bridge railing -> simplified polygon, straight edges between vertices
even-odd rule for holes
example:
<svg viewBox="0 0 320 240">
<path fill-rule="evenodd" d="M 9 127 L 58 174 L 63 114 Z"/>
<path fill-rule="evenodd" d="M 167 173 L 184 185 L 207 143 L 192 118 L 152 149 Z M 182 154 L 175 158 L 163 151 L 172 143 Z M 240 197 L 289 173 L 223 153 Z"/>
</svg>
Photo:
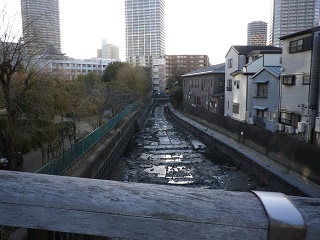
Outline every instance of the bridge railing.
<svg viewBox="0 0 320 240">
<path fill-rule="evenodd" d="M 134 109 L 135 109 L 140 102 L 141 101 L 137 101 L 128 106 L 127 108 L 117 115 L 85 137 L 73 145 L 56 158 L 47 164 L 37 171 L 37 173 L 55 175 L 61 175 L 82 156 L 94 145 L 103 137 L 125 117 Z"/>
<path fill-rule="evenodd" d="M 138 239 L 142 240 L 157 239 L 226 239 L 230 240 L 241 239 L 277 239 L 318 240 L 320 235 L 320 199 L 286 196 L 278 193 L 250 192 L 232 192 L 217 190 L 148 184 L 130 183 L 111 181 L 18 172 L 0 171 L 0 224 L 8 226 L 25 228 L 43 231 L 50 231 L 108 237 L 119 239 Z M 50 233 L 43 232 L 43 236 L 30 238 L 34 240 L 49 240 Z"/>
</svg>

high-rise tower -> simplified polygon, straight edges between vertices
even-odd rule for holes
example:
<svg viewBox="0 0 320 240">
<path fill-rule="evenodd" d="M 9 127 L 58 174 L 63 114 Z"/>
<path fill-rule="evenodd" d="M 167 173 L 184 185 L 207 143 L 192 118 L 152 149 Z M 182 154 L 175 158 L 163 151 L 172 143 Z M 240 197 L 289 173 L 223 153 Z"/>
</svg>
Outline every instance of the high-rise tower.
<svg viewBox="0 0 320 240">
<path fill-rule="evenodd" d="M 165 55 L 165 25 L 164 18 L 165 4 L 164 0 L 125 0 L 125 15 L 126 37 L 126 56 L 127 60 L 130 64 L 144 66 L 152 66 L 154 58 Z"/>
<path fill-rule="evenodd" d="M 28 51 L 33 53 L 44 50 L 57 54 L 61 53 L 61 40 L 60 27 L 59 4 L 59 0 L 21 0 L 21 12 L 22 18 L 23 36 L 25 42 L 30 42 L 29 46 Z"/>
<path fill-rule="evenodd" d="M 262 21 L 254 21 L 249 23 L 248 22 L 247 33 L 247 45 L 256 45 L 265 46 L 267 42 L 267 23 Z"/>
<path fill-rule="evenodd" d="M 280 42 L 279 37 L 304 30 L 310 28 L 314 27 L 319 25 L 320 9 L 320 0 L 273 0 L 273 16 L 272 25 L 270 28 L 270 43 L 276 46 L 280 46 Z"/>
</svg>

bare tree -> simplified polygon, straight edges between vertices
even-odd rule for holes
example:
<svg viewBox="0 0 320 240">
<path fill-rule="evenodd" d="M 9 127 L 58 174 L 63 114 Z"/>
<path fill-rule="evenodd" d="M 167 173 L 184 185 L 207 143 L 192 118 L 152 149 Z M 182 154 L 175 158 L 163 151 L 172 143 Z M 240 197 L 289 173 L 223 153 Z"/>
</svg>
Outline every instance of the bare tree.
<svg viewBox="0 0 320 240">
<path fill-rule="evenodd" d="M 11 22 L 5 7 L 0 13 L 0 74 L 1 96 L 3 100 L 3 106 L 6 111 L 6 126 L 2 126 L 2 130 L 0 134 L 1 139 L 5 139 L 4 144 L 5 144 L 4 149 L 9 161 L 9 165 L 12 170 L 16 168 L 14 156 L 17 149 L 15 141 L 15 136 L 19 118 L 22 116 L 23 112 L 21 108 L 21 104 L 24 103 L 27 91 L 35 84 L 39 81 L 33 77 L 40 71 L 39 64 L 41 57 L 38 56 L 42 51 L 42 49 L 34 49 L 32 54 L 27 49 L 36 39 L 30 39 L 26 42 L 23 38 L 23 34 L 16 33 L 13 25 L 14 21 Z"/>
</svg>

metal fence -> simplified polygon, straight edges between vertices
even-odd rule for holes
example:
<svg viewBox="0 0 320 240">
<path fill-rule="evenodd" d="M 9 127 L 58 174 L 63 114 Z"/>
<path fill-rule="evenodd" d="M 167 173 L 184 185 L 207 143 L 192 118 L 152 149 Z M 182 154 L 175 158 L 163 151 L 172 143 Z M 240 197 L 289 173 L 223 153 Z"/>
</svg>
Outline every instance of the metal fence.
<svg viewBox="0 0 320 240">
<path fill-rule="evenodd" d="M 37 173 L 55 175 L 61 175 L 82 156 L 90 149 L 104 136 L 126 116 L 134 109 L 135 109 L 140 102 L 140 100 L 128 106 L 125 110 L 124 110 L 100 127 L 94 131 L 78 142 L 73 145 L 67 150 L 66 150 L 60 155 L 37 171 Z"/>
</svg>

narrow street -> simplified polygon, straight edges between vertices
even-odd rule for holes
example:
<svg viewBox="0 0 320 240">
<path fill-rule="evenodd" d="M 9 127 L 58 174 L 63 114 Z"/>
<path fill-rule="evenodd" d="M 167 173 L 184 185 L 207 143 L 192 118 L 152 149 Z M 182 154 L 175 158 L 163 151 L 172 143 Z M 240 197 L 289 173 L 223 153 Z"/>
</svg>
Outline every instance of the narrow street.
<svg viewBox="0 0 320 240">
<path fill-rule="evenodd" d="M 116 173 L 112 178 L 114 180 L 134 182 L 160 184 L 183 185 L 191 187 L 207 188 L 212 189 L 222 189 L 230 191 L 272 190 L 258 179 L 242 171 L 237 167 L 232 165 L 230 159 L 217 149 L 213 150 L 208 149 L 203 143 L 199 142 L 196 138 L 172 121 L 165 113 L 165 106 L 159 106 L 154 109 L 146 123 L 144 129 L 135 135 L 128 146 Z"/>
</svg>

